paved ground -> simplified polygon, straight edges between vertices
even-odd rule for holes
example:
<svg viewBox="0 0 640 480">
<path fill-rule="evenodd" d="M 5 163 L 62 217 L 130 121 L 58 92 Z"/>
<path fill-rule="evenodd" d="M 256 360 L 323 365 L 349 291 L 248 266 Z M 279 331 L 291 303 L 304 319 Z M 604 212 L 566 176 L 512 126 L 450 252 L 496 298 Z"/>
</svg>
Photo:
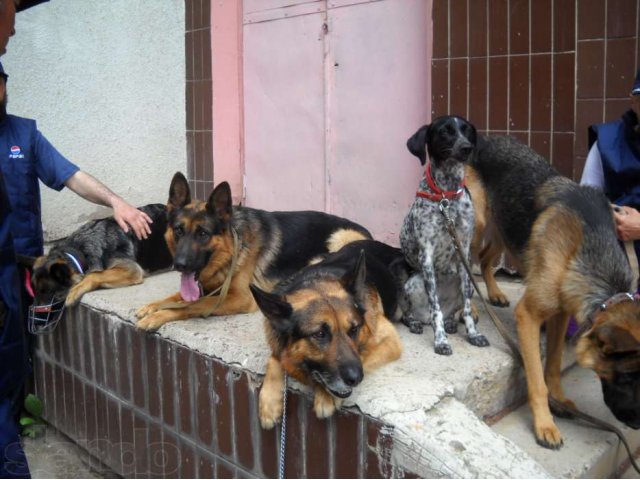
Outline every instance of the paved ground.
<svg viewBox="0 0 640 480">
<path fill-rule="evenodd" d="M 30 468 L 31 474 L 33 479 L 46 478 L 67 478 L 71 479 L 82 478 L 94 479 L 109 478 L 121 478 L 116 474 L 88 456 L 84 451 L 71 442 L 68 438 L 51 427 L 47 427 L 46 431 L 34 439 L 28 438 L 23 438 L 23 444 Z"/>
</svg>

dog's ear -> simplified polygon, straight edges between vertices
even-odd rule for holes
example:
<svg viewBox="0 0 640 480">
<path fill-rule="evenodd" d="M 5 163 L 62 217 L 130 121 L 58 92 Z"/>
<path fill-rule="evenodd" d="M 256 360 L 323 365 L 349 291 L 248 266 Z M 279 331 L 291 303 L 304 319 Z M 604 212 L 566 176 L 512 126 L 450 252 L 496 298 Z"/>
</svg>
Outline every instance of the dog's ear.
<svg viewBox="0 0 640 480">
<path fill-rule="evenodd" d="M 262 312 L 269 321 L 272 327 L 280 334 L 289 333 L 293 327 L 293 322 L 292 317 L 293 309 L 290 303 L 288 303 L 284 297 L 274 294 L 266 292 L 252 284 L 249 287 L 257 304 Z"/>
<path fill-rule="evenodd" d="M 346 290 L 353 296 L 357 306 L 364 311 L 367 290 L 366 283 L 366 267 L 365 254 L 364 250 L 360 250 L 358 258 L 352 270 L 344 275 L 342 279 L 343 284 Z"/>
<path fill-rule="evenodd" d="M 217 186 L 213 191 L 210 196 L 207 203 L 207 211 L 212 214 L 214 214 L 224 221 L 228 221 L 232 213 L 232 199 L 230 186 L 228 182 L 224 181 Z"/>
<path fill-rule="evenodd" d="M 174 208 L 180 208 L 190 203 L 191 201 L 190 188 L 187 180 L 181 172 L 176 172 L 170 184 L 168 207 L 169 211 Z"/>
<path fill-rule="evenodd" d="M 594 328 L 590 335 L 599 347 L 600 351 L 605 355 L 621 355 L 640 352 L 640 341 L 634 337 L 632 333 L 627 329 L 617 325 L 608 322 Z"/>
<path fill-rule="evenodd" d="M 470 132 L 469 139 L 471 143 L 475 146 L 479 145 L 478 144 L 478 138 L 477 131 L 475 125 L 469 122 L 468 123 L 469 127 L 470 125 Z"/>
<path fill-rule="evenodd" d="M 56 262 L 51 264 L 49 268 L 49 276 L 59 284 L 66 287 L 71 286 L 72 282 L 71 278 L 72 274 L 71 268 L 66 263 L 60 262 Z"/>
<path fill-rule="evenodd" d="M 418 157 L 422 165 L 425 165 L 426 161 L 426 146 L 427 136 L 430 126 L 431 125 L 424 125 L 413 135 L 408 139 L 407 144 L 407 148 L 414 156 Z"/>
</svg>

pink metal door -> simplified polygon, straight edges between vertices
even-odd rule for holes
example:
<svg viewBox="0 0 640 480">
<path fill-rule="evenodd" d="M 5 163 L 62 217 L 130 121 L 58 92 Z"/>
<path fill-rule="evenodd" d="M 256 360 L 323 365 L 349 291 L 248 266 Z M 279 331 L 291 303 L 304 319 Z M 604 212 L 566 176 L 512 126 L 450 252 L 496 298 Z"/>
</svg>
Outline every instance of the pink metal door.
<svg viewBox="0 0 640 480">
<path fill-rule="evenodd" d="M 243 0 L 244 135 L 245 195 L 247 205 L 272 210 L 314 209 L 327 211 L 355 220 L 370 229 L 376 239 L 397 245 L 401 222 L 414 196 L 421 172 L 419 164 L 406 150 L 405 140 L 429 118 L 430 102 L 431 0 Z"/>
</svg>

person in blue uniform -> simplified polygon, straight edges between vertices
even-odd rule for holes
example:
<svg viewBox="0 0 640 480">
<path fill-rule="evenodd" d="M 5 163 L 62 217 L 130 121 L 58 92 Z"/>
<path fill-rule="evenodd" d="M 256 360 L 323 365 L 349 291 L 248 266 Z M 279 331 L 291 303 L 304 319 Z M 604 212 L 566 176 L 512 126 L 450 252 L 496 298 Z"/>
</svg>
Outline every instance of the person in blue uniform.
<svg viewBox="0 0 640 480">
<path fill-rule="evenodd" d="M 34 256 L 43 254 L 43 242 L 39 180 L 49 187 L 60 190 L 66 186 L 82 197 L 92 202 L 113 208 L 114 217 L 124 231 L 132 229 L 138 238 L 146 238 L 150 231 L 148 216 L 125 201 L 100 182 L 63 157 L 38 130 L 35 121 L 7 114 L 7 97 L 6 90 L 8 77 L 0 63 L 0 478 L 30 478 L 28 464 L 20 443 L 18 417 L 24 394 L 23 390 L 30 371 L 28 347 L 25 331 L 25 319 L 21 302 L 21 276 L 16 261 L 16 253 Z M 10 38 L 14 33 L 15 13 L 47 0 L 0 0 L 0 56 L 5 53 Z"/>
<path fill-rule="evenodd" d="M 9 217 L 12 211 L 6 187 L 6 180 L 0 165 L 0 366 L 0 441 L 0 478 L 30 478 L 28 464 L 20 443 L 18 416 L 23 386 L 28 374 L 29 365 L 20 296 L 20 281 Z M 17 4 L 12 0 L 0 0 L 0 56 L 5 53 L 10 37 L 15 34 L 14 25 Z"/>
<path fill-rule="evenodd" d="M 18 254 L 33 256 L 43 255 L 43 233 L 42 228 L 39 180 L 47 186 L 58 191 L 66 186 L 82 197 L 92 202 L 113 208 L 115 219 L 126 233 L 130 227 L 139 238 L 146 238 L 150 230 L 151 219 L 144 213 L 129 204 L 88 173 L 82 171 L 74 164 L 61 155 L 37 128 L 36 121 L 7 114 L 7 90 L 8 76 L 0 62 L 0 167 L 8 181 L 6 186 L 13 211 L 10 216 L 15 249 Z"/>
<path fill-rule="evenodd" d="M 640 70 L 638 70 L 630 94 L 631 108 L 624 113 L 619 120 L 591 126 L 589 133 L 591 146 L 580 183 L 600 187 L 612 203 L 620 207 L 614 213 L 618 237 L 623 241 L 633 240 L 636 254 L 640 262 L 640 125 L 639 121 L 640 107 Z"/>
</svg>

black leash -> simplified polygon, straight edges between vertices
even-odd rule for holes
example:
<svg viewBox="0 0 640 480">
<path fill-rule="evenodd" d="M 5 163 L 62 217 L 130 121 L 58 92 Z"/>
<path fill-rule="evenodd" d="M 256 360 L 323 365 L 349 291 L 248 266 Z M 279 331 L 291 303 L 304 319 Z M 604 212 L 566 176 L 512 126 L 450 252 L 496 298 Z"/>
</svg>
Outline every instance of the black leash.
<svg viewBox="0 0 640 480">
<path fill-rule="evenodd" d="M 455 249 L 474 287 L 493 323 L 509 346 L 516 361 L 523 365 L 523 360 L 517 343 L 511 336 L 504 325 L 486 301 L 475 280 L 468 262 L 466 258 L 456 231 L 454 223 L 448 213 L 449 203 L 449 199 L 443 198 L 439 204 L 439 209 L 445 219 L 445 223 L 448 232 L 454 243 Z M 640 474 L 640 468 L 636 462 L 626 439 L 621 431 L 616 427 L 606 422 L 567 405 L 555 399 L 549 395 L 548 398 L 549 406 L 559 415 L 574 419 L 580 419 L 590 424 L 599 429 L 612 432 L 617 436 L 624 446 L 627 452 L 630 464 Z"/>
<path fill-rule="evenodd" d="M 483 305 L 495 326 L 511 350 L 513 355 L 516 360 L 522 363 L 521 354 L 517 342 L 512 338 L 507 329 L 484 298 L 476 282 L 464 253 L 453 222 L 448 213 L 449 199 L 442 199 L 439 204 L 439 209 L 445 219 L 445 224 L 449 234 L 453 240 L 455 249 L 458 254 L 475 290 L 480 298 Z"/>
</svg>

